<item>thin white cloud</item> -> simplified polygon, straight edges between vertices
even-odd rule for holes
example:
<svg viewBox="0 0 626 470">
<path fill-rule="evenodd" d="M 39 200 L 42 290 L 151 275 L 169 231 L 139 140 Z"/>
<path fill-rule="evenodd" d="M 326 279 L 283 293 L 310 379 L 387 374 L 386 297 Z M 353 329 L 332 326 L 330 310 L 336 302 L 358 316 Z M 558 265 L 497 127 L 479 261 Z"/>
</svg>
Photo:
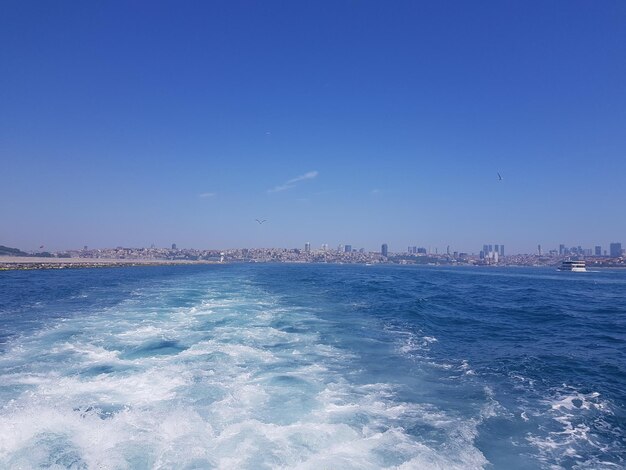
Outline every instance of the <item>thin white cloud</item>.
<svg viewBox="0 0 626 470">
<path fill-rule="evenodd" d="M 302 181 L 307 180 L 313 179 L 317 177 L 319 172 L 315 170 L 314 171 L 310 171 L 304 174 L 291 179 L 284 183 L 273 188 L 268 190 L 267 193 L 272 193 L 284 191 L 293 188 L 298 183 Z"/>
<path fill-rule="evenodd" d="M 204 193 L 200 193 L 198 196 L 198 197 L 203 198 L 211 198 L 215 196 L 217 194 L 213 192 L 206 192 Z"/>
<path fill-rule="evenodd" d="M 377 195 L 381 194 L 382 191 L 381 190 L 376 188 L 377 189 L 373 189 L 371 192 L 372 195 Z"/>
</svg>

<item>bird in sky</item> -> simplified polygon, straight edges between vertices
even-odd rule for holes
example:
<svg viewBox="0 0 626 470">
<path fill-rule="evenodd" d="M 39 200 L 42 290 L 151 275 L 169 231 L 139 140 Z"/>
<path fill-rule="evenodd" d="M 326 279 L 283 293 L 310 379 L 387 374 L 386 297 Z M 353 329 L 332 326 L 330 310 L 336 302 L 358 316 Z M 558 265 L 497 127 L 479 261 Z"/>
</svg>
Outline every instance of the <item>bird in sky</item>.
<svg viewBox="0 0 626 470">
<path fill-rule="evenodd" d="M 503 179 L 499 172 L 497 172 L 497 173 L 499 180 L 500 181 L 504 180 Z"/>
<path fill-rule="evenodd" d="M 255 219 L 257 223 L 261 225 L 262 224 L 267 221 L 265 220 L 267 219 L 261 219 L 263 220 L 257 219 Z"/>
</svg>

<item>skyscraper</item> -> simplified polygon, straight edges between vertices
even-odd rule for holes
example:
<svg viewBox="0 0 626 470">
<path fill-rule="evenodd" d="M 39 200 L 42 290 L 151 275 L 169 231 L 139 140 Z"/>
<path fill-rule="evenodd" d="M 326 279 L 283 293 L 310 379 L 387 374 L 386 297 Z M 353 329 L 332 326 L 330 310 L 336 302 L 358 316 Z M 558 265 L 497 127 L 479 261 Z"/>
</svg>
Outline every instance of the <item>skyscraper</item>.
<svg viewBox="0 0 626 470">
<path fill-rule="evenodd" d="M 500 245 L 500 256 L 503 257 L 505 256 L 504 251 L 504 245 Z"/>
<path fill-rule="evenodd" d="M 610 244 L 610 256 L 613 257 L 621 257 L 622 247 L 621 248 L 621 243 L 617 242 L 615 242 Z"/>
<path fill-rule="evenodd" d="M 595 246 L 595 256 L 601 256 L 602 254 L 601 246 Z"/>
<path fill-rule="evenodd" d="M 388 255 L 388 246 L 386 243 L 381 245 L 381 255 L 385 257 L 389 256 Z"/>
<path fill-rule="evenodd" d="M 176 243 L 172 243 L 171 248 L 172 250 L 176 250 L 177 248 L 177 247 Z"/>
<path fill-rule="evenodd" d="M 559 255 L 562 256 L 565 254 L 565 246 L 564 244 L 560 244 L 559 247 Z"/>
<path fill-rule="evenodd" d="M 350 245 L 345 245 L 345 252 L 348 253 L 352 252 L 352 246 Z"/>
<path fill-rule="evenodd" d="M 310 242 L 306 242 L 305 245 L 305 250 L 304 248 L 305 253 L 310 253 L 311 249 L 311 245 Z"/>
</svg>

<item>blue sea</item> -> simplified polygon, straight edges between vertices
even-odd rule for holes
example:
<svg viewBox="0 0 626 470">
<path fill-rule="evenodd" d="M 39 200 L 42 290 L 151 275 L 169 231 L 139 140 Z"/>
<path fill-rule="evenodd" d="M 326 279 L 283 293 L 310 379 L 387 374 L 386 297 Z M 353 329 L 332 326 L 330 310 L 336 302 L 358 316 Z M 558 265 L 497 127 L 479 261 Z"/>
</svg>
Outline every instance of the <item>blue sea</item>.
<svg viewBox="0 0 626 470">
<path fill-rule="evenodd" d="M 437 267 L 261 264 L 141 267 L 0 272 L 0 469 L 111 469 L 480 469 L 626 469 L 626 271 L 563 273 L 541 268 L 441 268 Z"/>
</svg>

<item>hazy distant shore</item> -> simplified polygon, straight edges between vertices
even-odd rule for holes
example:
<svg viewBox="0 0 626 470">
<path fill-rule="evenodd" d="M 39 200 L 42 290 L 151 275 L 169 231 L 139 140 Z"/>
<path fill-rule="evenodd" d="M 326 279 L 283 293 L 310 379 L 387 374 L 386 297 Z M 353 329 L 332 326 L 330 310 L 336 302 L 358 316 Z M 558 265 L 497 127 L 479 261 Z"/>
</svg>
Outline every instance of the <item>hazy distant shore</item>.
<svg viewBox="0 0 626 470">
<path fill-rule="evenodd" d="M 168 260 L 122 259 L 63 258 L 30 257 L 0 256 L 0 270 L 25 270 L 48 269 L 82 268 L 113 267 L 168 265 L 214 264 L 218 263 L 216 261 L 174 260 Z"/>
</svg>

